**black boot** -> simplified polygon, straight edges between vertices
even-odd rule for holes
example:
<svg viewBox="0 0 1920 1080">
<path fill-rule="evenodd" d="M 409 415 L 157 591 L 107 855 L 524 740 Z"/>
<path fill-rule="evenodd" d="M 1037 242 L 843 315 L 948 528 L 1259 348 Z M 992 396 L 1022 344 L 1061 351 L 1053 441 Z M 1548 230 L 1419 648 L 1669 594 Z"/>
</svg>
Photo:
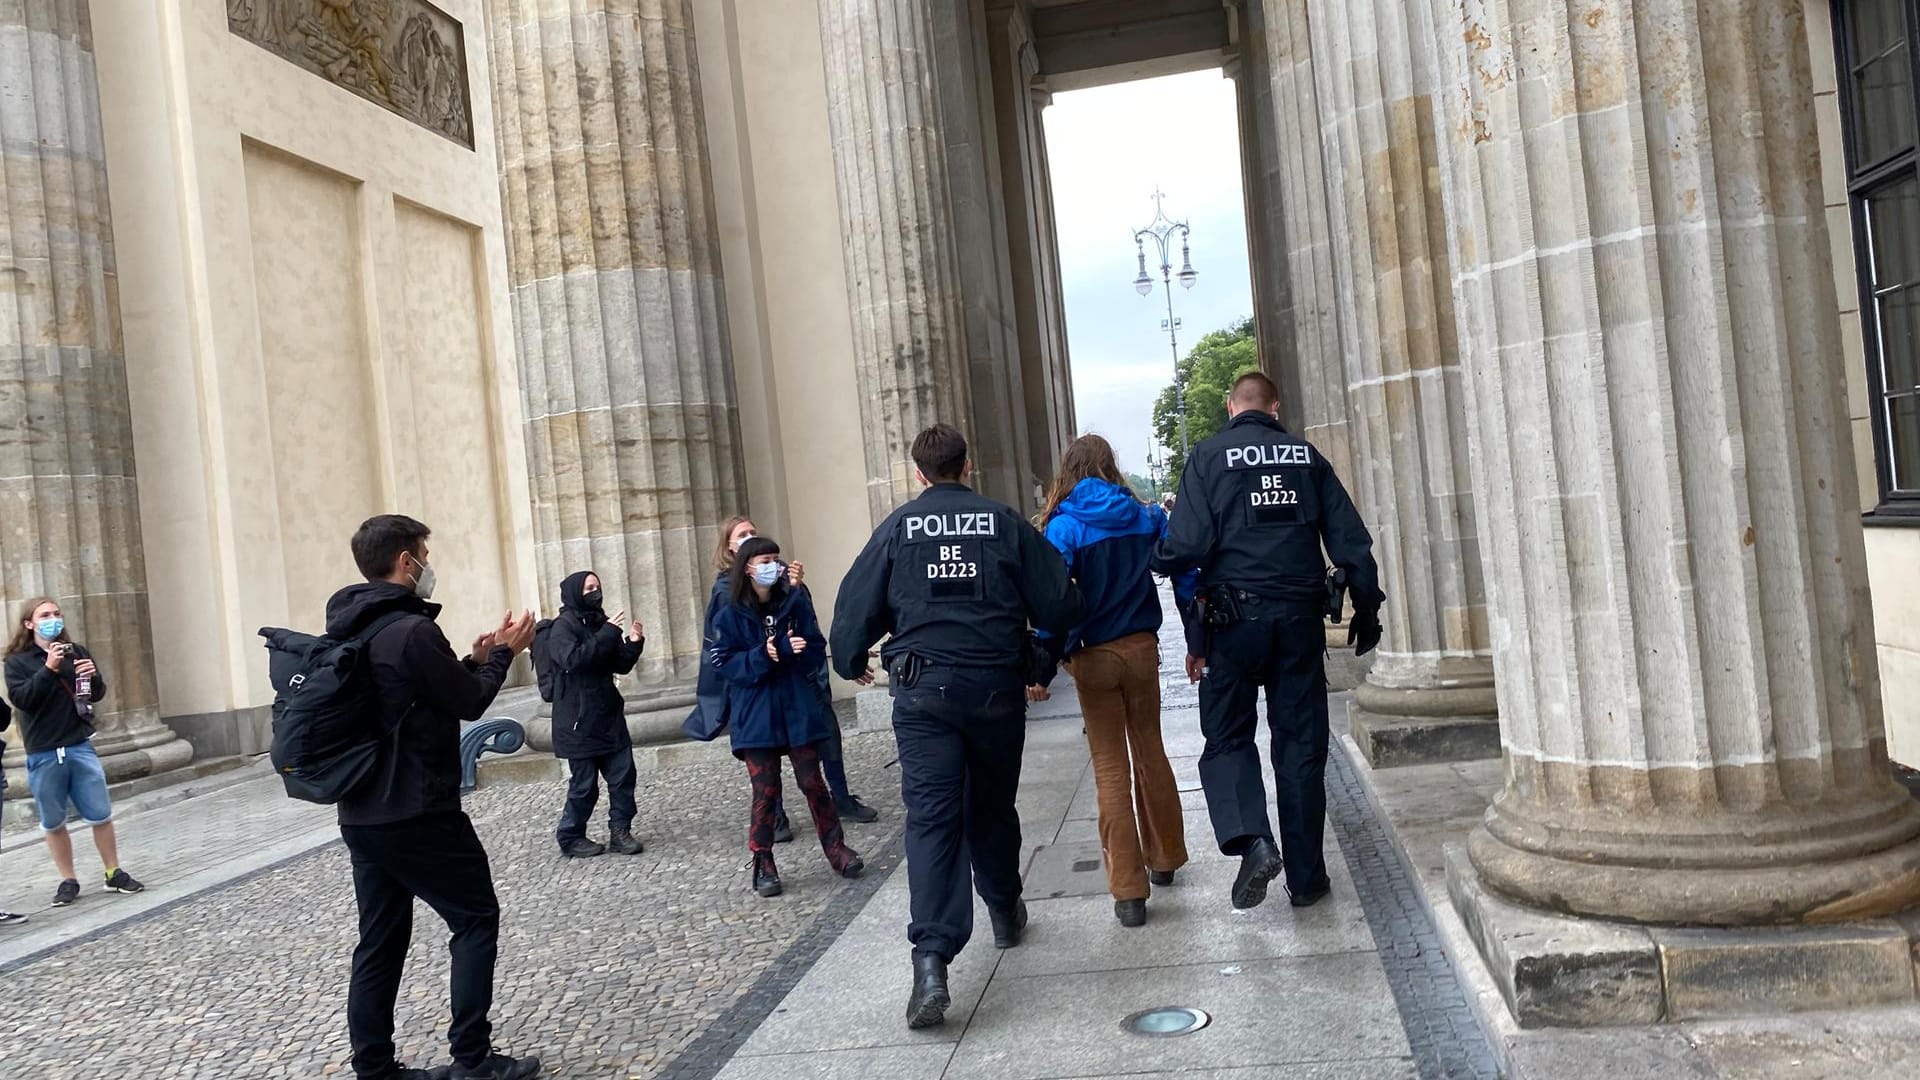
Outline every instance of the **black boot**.
<svg viewBox="0 0 1920 1080">
<path fill-rule="evenodd" d="M 913 954 L 913 986 L 906 1012 L 909 1029 L 920 1029 L 941 1024 L 950 1003 L 946 961 L 936 955 L 917 952 Z"/>
<path fill-rule="evenodd" d="M 1023 900 L 1017 899 L 1012 907 L 1003 911 L 989 910 L 993 933 L 994 944 L 997 949 L 1007 949 L 1015 947 L 1020 943 L 1024 929 L 1027 927 L 1029 919 L 1027 908 Z"/>
<path fill-rule="evenodd" d="M 643 853 L 645 849 L 643 844 L 628 828 L 614 829 L 610 835 L 608 847 L 613 852 L 623 855 L 633 855 Z"/>
<path fill-rule="evenodd" d="M 1149 870 L 1149 881 L 1153 886 L 1160 887 L 1172 886 L 1175 882 L 1175 871 L 1163 871 Z"/>
<path fill-rule="evenodd" d="M 789 818 L 783 811 L 776 816 L 773 833 L 773 842 L 777 844 L 782 843 L 791 843 L 794 839 L 794 835 Z"/>
<path fill-rule="evenodd" d="M 569 858 L 583 858 L 594 857 L 604 854 L 607 849 L 604 845 L 584 837 L 580 837 L 568 842 L 561 847 L 562 854 Z"/>
<path fill-rule="evenodd" d="M 1243 852 L 1241 866 L 1232 889 L 1231 900 L 1233 908 L 1243 910 L 1259 906 L 1265 899 L 1269 883 L 1282 872 L 1283 866 L 1281 854 L 1270 837 L 1255 837 Z"/>
<path fill-rule="evenodd" d="M 1330 881 L 1324 880 L 1314 887 L 1295 894 L 1289 890 L 1291 907 L 1299 908 L 1312 907 L 1330 894 Z"/>
<path fill-rule="evenodd" d="M 1136 928 L 1144 925 L 1147 920 L 1146 900 L 1142 899 L 1133 899 L 1129 900 L 1117 900 L 1114 905 L 1115 915 L 1123 927 Z"/>
<path fill-rule="evenodd" d="M 759 895 L 766 898 L 779 896 L 783 889 L 772 854 L 768 852 L 754 853 L 752 867 L 752 888 Z"/>
<path fill-rule="evenodd" d="M 856 796 L 849 794 L 843 799 L 836 799 L 836 807 L 842 820 L 865 824 L 878 821 L 880 816 L 878 812 L 865 804 Z"/>
<path fill-rule="evenodd" d="M 478 1066 L 468 1067 L 455 1063 L 450 1072 L 451 1080 L 531 1080 L 541 1073 L 541 1064 L 537 1058 L 529 1057 L 517 1059 L 495 1052 L 484 1062 Z"/>
</svg>

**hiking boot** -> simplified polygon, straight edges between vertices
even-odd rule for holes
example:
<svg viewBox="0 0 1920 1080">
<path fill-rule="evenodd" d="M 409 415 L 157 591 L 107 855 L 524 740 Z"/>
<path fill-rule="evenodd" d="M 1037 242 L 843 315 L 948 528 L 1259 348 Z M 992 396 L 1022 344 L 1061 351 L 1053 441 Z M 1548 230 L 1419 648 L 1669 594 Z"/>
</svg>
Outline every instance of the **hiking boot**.
<svg viewBox="0 0 1920 1080">
<path fill-rule="evenodd" d="M 841 820 L 865 824 L 877 822 L 880 816 L 878 812 L 864 803 L 856 796 L 850 794 L 843 800 L 836 800 L 836 806 Z"/>
<path fill-rule="evenodd" d="M 448 1074 L 449 1080 L 531 1080 L 541 1073 L 541 1063 L 537 1058 L 531 1057 L 516 1059 L 495 1051 L 482 1065 L 468 1067 L 455 1063 Z"/>
<path fill-rule="evenodd" d="M 134 878 L 123 869 L 116 868 L 113 873 L 106 878 L 105 887 L 108 891 L 126 894 L 132 894 L 144 891 L 145 886 Z"/>
<path fill-rule="evenodd" d="M 1151 885 L 1158 887 L 1165 887 L 1172 886 L 1175 882 L 1175 871 L 1164 871 L 1150 870 L 1148 875 Z"/>
<path fill-rule="evenodd" d="M 1015 947 L 1020 943 L 1023 932 L 1029 921 L 1027 908 L 1023 900 L 1016 900 L 1012 907 L 1004 911 L 989 910 L 995 948 L 1004 950 Z"/>
<path fill-rule="evenodd" d="M 1146 900 L 1142 899 L 1115 900 L 1114 909 L 1116 917 L 1123 927 L 1134 928 L 1144 926 L 1147 920 Z"/>
<path fill-rule="evenodd" d="M 561 853 L 568 858 L 586 858 L 600 856 L 606 852 L 606 846 L 585 837 L 580 837 L 561 845 Z"/>
<path fill-rule="evenodd" d="M 794 836 L 790 821 L 786 814 L 782 813 L 776 817 L 773 833 L 773 842 L 777 844 L 793 842 Z"/>
<path fill-rule="evenodd" d="M 948 985 L 946 961 L 936 955 L 916 952 L 913 956 L 913 985 L 906 1011 L 907 1027 L 916 1030 L 941 1024 L 951 1000 Z"/>
<path fill-rule="evenodd" d="M 615 829 L 610 835 L 608 848 L 615 853 L 623 855 L 634 855 L 643 853 L 645 849 L 643 843 L 628 829 Z"/>
<path fill-rule="evenodd" d="M 52 903 L 53 907 L 62 907 L 70 905 L 80 897 L 80 887 L 77 880 L 68 879 L 62 881 L 58 886 Z"/>
<path fill-rule="evenodd" d="M 754 853 L 752 868 L 752 889 L 763 898 L 779 897 L 783 889 L 772 854 L 768 852 Z"/>
<path fill-rule="evenodd" d="M 1259 906 L 1265 899 L 1269 883 L 1283 870 L 1282 858 L 1272 839 L 1265 837 L 1256 837 L 1249 844 L 1242 856 L 1242 863 L 1232 889 L 1231 900 L 1233 908 L 1243 910 Z"/>
<path fill-rule="evenodd" d="M 9 926 L 21 924 L 29 921 L 26 915 L 3 911 L 0 911 L 0 926 Z"/>
<path fill-rule="evenodd" d="M 829 861 L 835 872 L 844 878 L 853 879 L 860 877 L 865 867 L 864 860 L 856 851 L 843 845 L 835 852 L 829 854 Z"/>
</svg>

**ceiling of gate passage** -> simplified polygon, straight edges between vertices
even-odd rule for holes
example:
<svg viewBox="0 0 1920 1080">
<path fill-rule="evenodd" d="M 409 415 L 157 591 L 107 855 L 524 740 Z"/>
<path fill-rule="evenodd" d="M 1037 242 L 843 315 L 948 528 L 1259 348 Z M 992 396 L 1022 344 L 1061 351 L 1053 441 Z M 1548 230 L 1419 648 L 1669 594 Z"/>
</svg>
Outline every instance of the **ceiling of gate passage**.
<svg viewBox="0 0 1920 1080">
<path fill-rule="evenodd" d="M 1031 19 L 1041 76 L 1050 90 L 1061 91 L 1217 67 L 1234 44 L 1229 10 L 1223 0 L 1031 0 Z"/>
</svg>

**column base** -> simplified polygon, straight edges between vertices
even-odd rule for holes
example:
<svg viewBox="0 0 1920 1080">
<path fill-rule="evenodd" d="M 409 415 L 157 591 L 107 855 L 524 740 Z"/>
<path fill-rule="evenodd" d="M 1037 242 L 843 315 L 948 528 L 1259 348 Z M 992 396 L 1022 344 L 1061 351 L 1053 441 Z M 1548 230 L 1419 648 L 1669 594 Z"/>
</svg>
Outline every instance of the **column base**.
<svg viewBox="0 0 1920 1080">
<path fill-rule="evenodd" d="M 1350 712 L 1350 731 L 1363 757 L 1374 769 L 1496 758 L 1501 754 L 1496 695 L 1492 686 L 1416 688 L 1384 688 L 1369 680 L 1354 688 L 1354 704 Z"/>
<path fill-rule="evenodd" d="M 1488 888 L 1462 845 L 1450 844 L 1445 851 L 1448 894 L 1516 1020 L 1522 1028 L 1633 1026 L 1703 1019 L 1718 1019 L 1907 1002 L 1915 999 L 1916 946 L 1920 946 L 1920 914 L 1823 926 L 1736 928 L 1667 928 L 1571 917 L 1520 905 Z"/>
</svg>

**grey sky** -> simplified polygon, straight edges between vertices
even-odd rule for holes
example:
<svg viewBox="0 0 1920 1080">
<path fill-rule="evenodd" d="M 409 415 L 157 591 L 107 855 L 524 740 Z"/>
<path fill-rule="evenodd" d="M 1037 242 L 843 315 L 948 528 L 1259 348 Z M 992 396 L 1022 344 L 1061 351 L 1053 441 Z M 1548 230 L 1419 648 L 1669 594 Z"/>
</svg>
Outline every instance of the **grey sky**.
<svg viewBox="0 0 1920 1080">
<path fill-rule="evenodd" d="M 1082 431 L 1097 431 L 1112 441 L 1124 470 L 1145 474 L 1152 401 L 1172 377 L 1172 355 L 1160 323 L 1165 314 L 1165 295 L 1157 283 L 1157 260 L 1149 245 L 1149 273 L 1156 277 L 1156 291 L 1144 299 L 1131 286 L 1137 270 L 1131 233 L 1152 220 L 1154 187 L 1165 191 L 1167 215 L 1192 226 L 1192 260 L 1200 278 L 1190 291 L 1174 285 L 1182 355 L 1201 336 L 1252 313 L 1239 158 L 1234 84 L 1216 70 L 1057 94 L 1044 116 L 1052 176 L 1077 416 Z"/>
</svg>

